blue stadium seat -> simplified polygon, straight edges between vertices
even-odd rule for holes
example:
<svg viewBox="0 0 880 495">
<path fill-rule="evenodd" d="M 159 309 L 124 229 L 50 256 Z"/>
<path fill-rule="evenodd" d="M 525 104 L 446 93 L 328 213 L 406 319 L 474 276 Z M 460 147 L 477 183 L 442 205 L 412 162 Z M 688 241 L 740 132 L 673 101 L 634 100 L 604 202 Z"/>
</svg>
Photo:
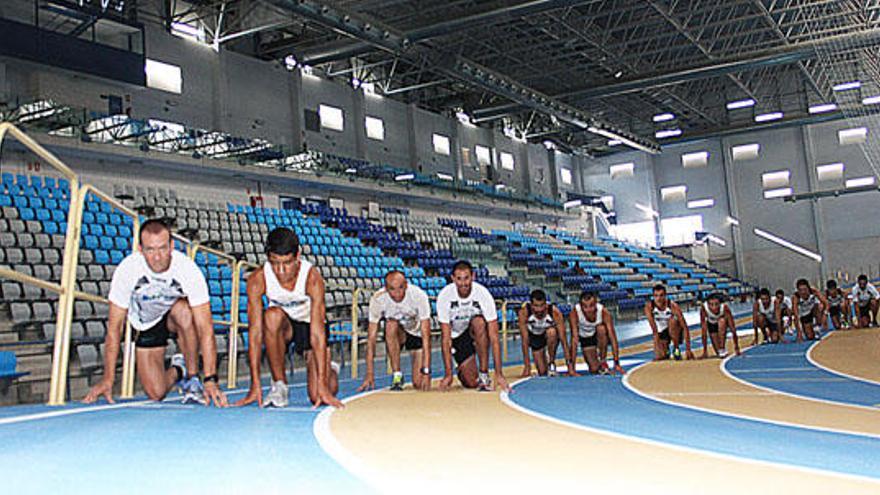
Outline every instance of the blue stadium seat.
<svg viewBox="0 0 880 495">
<path fill-rule="evenodd" d="M 112 264 L 117 265 L 122 262 L 123 258 L 124 260 L 125 255 L 122 251 L 114 249 L 110 251 L 111 260 Z"/>
<path fill-rule="evenodd" d="M 95 263 L 99 264 L 104 265 L 110 264 L 110 256 L 108 252 L 104 250 L 94 250 Z"/>
<path fill-rule="evenodd" d="M 115 237 L 115 248 L 118 250 L 129 251 L 131 247 L 131 242 L 129 239 L 122 237 Z"/>
</svg>

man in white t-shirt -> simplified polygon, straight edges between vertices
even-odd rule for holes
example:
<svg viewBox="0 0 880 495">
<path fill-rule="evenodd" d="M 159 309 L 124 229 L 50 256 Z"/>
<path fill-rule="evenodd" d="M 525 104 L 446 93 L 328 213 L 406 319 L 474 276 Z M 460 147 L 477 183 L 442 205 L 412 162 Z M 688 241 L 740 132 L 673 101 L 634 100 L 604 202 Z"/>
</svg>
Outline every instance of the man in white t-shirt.
<svg viewBox="0 0 880 495">
<path fill-rule="evenodd" d="M 404 274 L 397 270 L 392 270 L 385 275 L 385 287 L 374 294 L 369 303 L 368 343 L 366 357 L 366 372 L 364 380 L 358 391 L 364 391 L 375 387 L 374 371 L 374 355 L 380 320 L 385 320 L 385 343 L 393 374 L 391 391 L 399 391 L 403 389 L 403 375 L 401 371 L 400 357 L 402 348 L 411 351 L 412 373 L 413 384 L 416 389 L 428 391 L 431 385 L 431 332 L 430 323 L 431 309 L 427 294 L 417 286 L 409 284 Z"/>
<path fill-rule="evenodd" d="M 869 283 L 866 275 L 862 274 L 857 278 L 857 283 L 854 287 L 851 293 L 856 312 L 856 317 L 857 327 L 863 328 L 875 325 L 875 320 L 878 308 L 880 305 L 880 293 L 873 285 Z"/>
<path fill-rule="evenodd" d="M 452 275 L 453 282 L 440 291 L 437 301 L 437 313 L 441 328 L 441 344 L 446 374 L 440 383 L 441 390 L 446 390 L 452 385 L 452 357 L 456 360 L 459 380 L 465 388 L 476 388 L 482 392 L 494 389 L 488 376 L 488 353 L 491 345 L 495 369 L 495 385 L 508 392 L 510 388 L 503 374 L 503 367 L 499 337 L 496 305 L 491 293 L 482 285 L 473 281 L 473 268 L 468 261 L 459 261 L 453 266 Z"/>
<path fill-rule="evenodd" d="M 112 391 L 123 326 L 127 317 L 135 336 L 137 373 L 146 394 L 151 400 L 162 400 L 170 389 L 176 385 L 184 391 L 184 403 L 191 400 L 206 404 L 213 403 L 219 407 L 225 407 L 228 401 L 218 387 L 216 348 L 208 289 L 203 274 L 192 260 L 182 253 L 174 250 L 170 228 L 160 220 L 148 220 L 140 227 L 138 251 L 125 258 L 114 272 L 108 297 L 110 305 L 105 342 L 103 379 L 89 391 L 83 402 L 92 403 L 102 396 L 112 404 Z M 172 357 L 171 366 L 166 369 L 164 363 L 167 340 L 174 333 L 182 353 Z M 205 375 L 203 388 L 198 376 L 198 362 L 199 348 L 201 351 Z"/>
</svg>

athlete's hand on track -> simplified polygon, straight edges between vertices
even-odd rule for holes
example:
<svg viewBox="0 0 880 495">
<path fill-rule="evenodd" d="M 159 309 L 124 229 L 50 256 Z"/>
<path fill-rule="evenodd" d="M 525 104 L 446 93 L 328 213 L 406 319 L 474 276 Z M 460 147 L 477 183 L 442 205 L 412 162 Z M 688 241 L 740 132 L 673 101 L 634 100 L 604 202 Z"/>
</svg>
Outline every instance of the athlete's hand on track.
<svg viewBox="0 0 880 495">
<path fill-rule="evenodd" d="M 735 347 L 735 352 L 736 356 L 740 356 L 742 354 L 740 349 L 738 346 L 736 349 Z"/>
<path fill-rule="evenodd" d="M 570 377 L 576 377 L 580 376 L 576 369 L 576 363 L 574 362 L 571 362 L 567 363 L 567 375 Z"/>
<path fill-rule="evenodd" d="M 83 398 L 82 402 L 86 404 L 91 404 L 97 401 L 100 397 L 104 397 L 109 404 L 114 404 L 115 402 L 112 397 L 112 393 L 113 383 L 104 381 L 103 380 L 91 388 L 87 395 Z"/>
<path fill-rule="evenodd" d="M 234 407 L 239 407 L 247 405 L 256 402 L 259 407 L 262 407 L 262 389 L 259 385 L 251 387 L 248 393 L 245 397 L 234 403 Z"/>
<path fill-rule="evenodd" d="M 369 374 L 365 376 L 363 383 L 358 387 L 357 392 L 362 392 L 368 390 L 373 390 L 375 387 L 375 382 L 373 374 Z"/>
<path fill-rule="evenodd" d="M 432 381 L 431 377 L 426 375 L 422 375 L 420 380 L 416 386 L 417 389 L 421 391 L 430 391 L 432 385 Z"/>
<path fill-rule="evenodd" d="M 209 405 L 214 404 L 214 406 L 223 408 L 228 407 L 229 404 L 225 395 L 220 389 L 216 382 L 210 381 L 204 384 L 204 389 L 206 401 L 206 406 Z"/>
<path fill-rule="evenodd" d="M 312 409 L 316 409 L 322 405 L 326 405 L 339 409 L 345 408 L 341 401 L 332 394 L 329 391 L 326 387 L 321 387 L 318 392 L 317 401 L 314 405 Z"/>
<path fill-rule="evenodd" d="M 511 388 L 502 373 L 495 371 L 495 380 L 496 388 L 500 388 L 501 390 L 509 393 L 511 392 Z"/>
<path fill-rule="evenodd" d="M 612 369 L 612 373 L 616 372 L 621 375 L 627 374 L 626 373 L 626 371 L 622 368 L 620 364 L 615 364 L 613 368 Z"/>
<path fill-rule="evenodd" d="M 695 358 L 695 357 L 692 351 L 688 350 L 687 352 L 686 350 L 686 360 L 694 360 Z"/>
<path fill-rule="evenodd" d="M 531 366 L 529 365 L 524 365 L 522 373 L 520 374 L 520 378 L 526 378 L 531 376 Z"/>
<path fill-rule="evenodd" d="M 439 386 L 442 391 L 447 391 L 451 387 L 453 380 L 452 376 L 448 375 L 441 379 Z"/>
</svg>

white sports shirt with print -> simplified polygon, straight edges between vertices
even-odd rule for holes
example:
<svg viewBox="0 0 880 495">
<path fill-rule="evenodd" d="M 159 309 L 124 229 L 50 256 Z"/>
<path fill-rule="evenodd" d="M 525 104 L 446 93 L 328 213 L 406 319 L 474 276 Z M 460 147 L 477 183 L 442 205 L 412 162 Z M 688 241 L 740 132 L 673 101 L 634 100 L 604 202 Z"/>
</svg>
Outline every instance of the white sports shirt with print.
<svg viewBox="0 0 880 495">
<path fill-rule="evenodd" d="M 408 283 L 403 300 L 399 302 L 394 301 L 384 288 L 376 292 L 370 300 L 369 307 L 369 323 L 377 323 L 383 318 L 397 321 L 407 333 L 417 337 L 421 336 L 420 322 L 431 317 L 431 310 L 428 296 L 420 287 Z"/>
<path fill-rule="evenodd" d="M 493 297 L 487 288 L 473 281 L 470 294 L 465 298 L 461 298 L 454 283 L 448 285 L 442 289 L 437 298 L 437 311 L 438 321 L 442 324 L 450 324 L 452 329 L 452 337 L 456 338 L 465 332 L 468 328 L 471 320 L 476 316 L 483 316 L 487 322 L 497 321 L 497 308 Z"/>
<path fill-rule="evenodd" d="M 179 251 L 173 251 L 169 268 L 165 272 L 155 273 L 149 267 L 143 255 L 138 252 L 127 256 L 118 266 L 113 275 L 108 299 L 115 305 L 128 310 L 128 319 L 134 329 L 141 331 L 146 330 L 157 324 L 178 300 L 185 297 L 192 308 L 210 302 L 208 288 L 204 276 L 194 261 Z"/>
</svg>

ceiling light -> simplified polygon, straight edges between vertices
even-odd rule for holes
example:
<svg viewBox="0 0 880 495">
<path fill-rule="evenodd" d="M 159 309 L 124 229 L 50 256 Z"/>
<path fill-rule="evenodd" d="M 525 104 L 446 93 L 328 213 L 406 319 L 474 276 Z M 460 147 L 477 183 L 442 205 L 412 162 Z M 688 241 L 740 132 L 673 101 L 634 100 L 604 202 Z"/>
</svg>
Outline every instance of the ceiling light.
<svg viewBox="0 0 880 495">
<path fill-rule="evenodd" d="M 833 103 L 829 103 L 827 104 L 823 104 L 811 106 L 808 110 L 810 114 L 826 113 L 827 112 L 833 111 L 837 109 L 837 105 Z"/>
<path fill-rule="evenodd" d="M 754 106 L 756 102 L 754 99 L 743 99 L 745 100 L 740 100 L 727 103 L 726 107 L 728 110 L 732 110 L 746 108 Z"/>
<path fill-rule="evenodd" d="M 842 83 L 835 85 L 832 89 L 837 92 L 850 90 L 857 89 L 861 87 L 861 82 L 857 80 L 853 81 Z"/>
<path fill-rule="evenodd" d="M 656 122 L 654 123 L 669 121 L 675 119 L 675 115 L 671 113 L 661 113 L 663 114 L 658 114 L 653 116 L 653 122 Z"/>
<path fill-rule="evenodd" d="M 759 114 L 754 117 L 755 122 L 766 122 L 780 119 L 784 116 L 782 112 L 770 112 L 772 113 Z"/>
</svg>

